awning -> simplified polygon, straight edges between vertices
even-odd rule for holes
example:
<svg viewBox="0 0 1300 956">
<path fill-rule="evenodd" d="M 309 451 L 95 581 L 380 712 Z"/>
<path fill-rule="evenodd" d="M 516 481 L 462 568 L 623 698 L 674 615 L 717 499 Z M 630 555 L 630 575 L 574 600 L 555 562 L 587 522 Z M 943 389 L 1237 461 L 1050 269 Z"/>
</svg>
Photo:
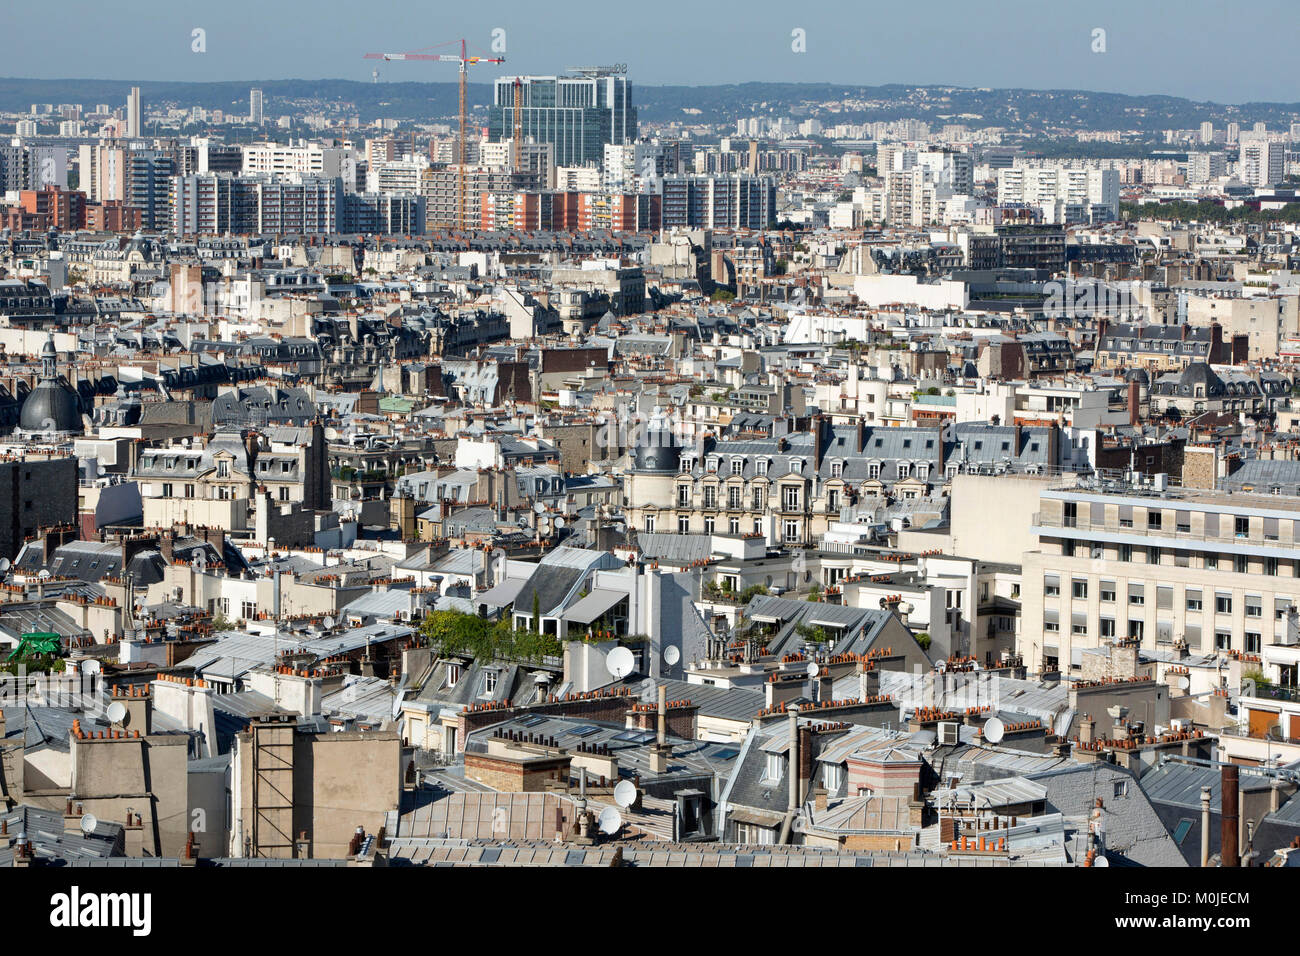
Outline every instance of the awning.
<svg viewBox="0 0 1300 956">
<path fill-rule="evenodd" d="M 599 588 L 595 588 L 586 596 L 573 605 L 563 616 L 564 620 L 571 623 L 588 624 L 597 620 L 620 601 L 628 597 L 627 592 Z"/>
<path fill-rule="evenodd" d="M 527 582 L 528 578 L 519 578 L 515 579 L 507 579 L 489 590 L 475 596 L 472 600 L 474 604 L 485 604 L 491 607 L 506 607 L 512 605 Z"/>
<path fill-rule="evenodd" d="M 826 628 L 841 629 L 845 626 L 843 621 L 832 620 L 824 617 L 819 618 L 815 615 L 809 619 L 809 623 L 815 626 L 820 626 Z"/>
</svg>

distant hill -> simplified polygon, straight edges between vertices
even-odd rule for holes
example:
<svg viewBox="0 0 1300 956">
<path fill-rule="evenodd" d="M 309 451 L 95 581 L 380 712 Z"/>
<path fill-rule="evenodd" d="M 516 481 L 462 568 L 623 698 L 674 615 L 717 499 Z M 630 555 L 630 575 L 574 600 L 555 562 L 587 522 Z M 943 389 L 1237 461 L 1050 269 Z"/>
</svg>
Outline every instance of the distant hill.
<svg viewBox="0 0 1300 956">
<path fill-rule="evenodd" d="M 747 115 L 802 115 L 811 104 L 847 100 L 859 104 L 832 115 L 837 123 L 914 117 L 938 125 L 961 122 L 971 126 L 1003 126 L 1035 132 L 1117 129 L 1151 132 L 1169 128 L 1190 129 L 1209 119 L 1219 127 L 1235 121 L 1246 127 L 1260 120 L 1277 130 L 1300 118 L 1300 103 L 1215 104 L 1170 96 L 1139 96 L 1071 90 L 973 89 L 949 87 L 865 86 L 819 83 L 754 83 L 702 86 L 656 86 L 636 84 L 633 76 L 635 102 L 644 121 L 682 119 L 723 123 Z M 457 98 L 455 82 L 362 82 L 346 80 L 253 80 L 234 82 L 172 82 L 85 80 L 41 80 L 0 78 L 0 111 L 26 111 L 32 103 L 123 104 L 131 86 L 139 86 L 147 106 L 192 106 L 246 113 L 250 86 L 264 90 L 266 115 L 344 108 L 366 121 L 381 117 L 418 121 L 445 119 L 456 114 Z M 480 109 L 492 101 L 490 83 L 470 84 L 470 103 Z"/>
</svg>

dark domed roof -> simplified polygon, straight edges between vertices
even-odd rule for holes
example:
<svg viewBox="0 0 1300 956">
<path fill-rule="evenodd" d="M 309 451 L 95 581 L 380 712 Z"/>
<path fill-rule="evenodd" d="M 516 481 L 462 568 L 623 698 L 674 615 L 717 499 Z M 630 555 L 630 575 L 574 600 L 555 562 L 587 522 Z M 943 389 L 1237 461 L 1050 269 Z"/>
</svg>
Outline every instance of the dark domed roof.
<svg viewBox="0 0 1300 956">
<path fill-rule="evenodd" d="M 81 433 L 83 429 L 79 398 L 73 390 L 59 381 L 46 381 L 39 382 L 26 397 L 20 413 L 20 429 L 39 432 L 49 431 Z"/>
<path fill-rule="evenodd" d="M 680 470 L 680 450 L 675 437 L 669 429 L 650 429 L 646 432 L 644 442 L 636 447 L 633 454 L 635 471 L 675 474 Z"/>
<path fill-rule="evenodd" d="M 62 432 L 81 433 L 83 429 L 81 411 L 81 400 L 74 390 L 58 380 L 56 365 L 56 351 L 51 334 L 42 349 L 42 373 L 39 382 L 28 394 L 20 411 L 19 426 L 23 431 L 42 432 Z"/>
</svg>

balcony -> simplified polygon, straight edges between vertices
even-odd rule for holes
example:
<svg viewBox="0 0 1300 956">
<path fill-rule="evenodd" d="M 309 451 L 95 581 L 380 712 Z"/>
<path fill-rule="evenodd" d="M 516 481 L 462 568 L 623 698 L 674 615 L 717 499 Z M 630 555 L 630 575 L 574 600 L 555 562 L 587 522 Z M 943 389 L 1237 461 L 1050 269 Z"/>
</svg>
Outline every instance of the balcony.
<svg viewBox="0 0 1300 956">
<path fill-rule="evenodd" d="M 1251 697 L 1260 700 L 1275 700 L 1293 703 L 1300 703 L 1300 687 L 1276 684 L 1269 682 L 1257 681 L 1255 685 L 1255 692 Z"/>
<path fill-rule="evenodd" d="M 1179 528 L 1137 528 L 1131 523 L 1094 523 L 1085 515 L 1069 517 L 1039 512 L 1033 515 L 1032 524 L 1035 528 L 1056 529 L 1072 532 L 1139 537 L 1149 540 L 1153 546 L 1158 546 L 1160 541 L 1185 541 L 1189 543 L 1204 543 L 1256 550 L 1276 550 L 1289 553 L 1299 542 L 1294 544 L 1280 541 L 1277 536 L 1228 534 L 1209 535 Z"/>
</svg>

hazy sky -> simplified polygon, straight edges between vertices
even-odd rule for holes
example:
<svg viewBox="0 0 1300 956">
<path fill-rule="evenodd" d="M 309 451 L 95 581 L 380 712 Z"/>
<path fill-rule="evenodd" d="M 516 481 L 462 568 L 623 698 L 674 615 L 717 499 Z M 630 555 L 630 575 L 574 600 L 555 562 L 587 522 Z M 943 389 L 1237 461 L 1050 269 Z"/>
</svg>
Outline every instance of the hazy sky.
<svg viewBox="0 0 1300 956">
<path fill-rule="evenodd" d="M 481 65 L 471 78 L 486 82 L 499 73 L 553 73 L 574 65 L 628 63 L 631 80 L 645 84 L 704 84 L 758 80 L 1088 89 L 1129 93 L 1164 93 L 1220 102 L 1300 101 L 1294 66 L 1300 31 L 1297 0 L 1257 0 L 1249 5 L 1213 0 L 1098 0 L 1067 4 L 1052 0 L 814 0 L 798 3 L 769 0 L 608 0 L 598 3 L 557 0 L 425 0 L 416 4 L 407 0 L 55 0 L 51 3 L 4 4 L 0 35 L 6 36 L 0 74 L 13 77 L 165 80 L 250 80 L 292 78 L 369 79 L 374 63 L 360 58 L 367 51 L 410 51 L 465 36 L 476 53 L 490 53 L 493 28 L 505 29 L 507 66 Z M 382 65 L 382 78 L 454 80 L 454 65 L 406 62 Z M 191 52 L 192 29 L 206 30 L 206 53 Z M 794 29 L 806 31 L 806 53 L 791 52 Z M 1096 28 L 1105 30 L 1106 53 L 1092 52 Z"/>
</svg>

